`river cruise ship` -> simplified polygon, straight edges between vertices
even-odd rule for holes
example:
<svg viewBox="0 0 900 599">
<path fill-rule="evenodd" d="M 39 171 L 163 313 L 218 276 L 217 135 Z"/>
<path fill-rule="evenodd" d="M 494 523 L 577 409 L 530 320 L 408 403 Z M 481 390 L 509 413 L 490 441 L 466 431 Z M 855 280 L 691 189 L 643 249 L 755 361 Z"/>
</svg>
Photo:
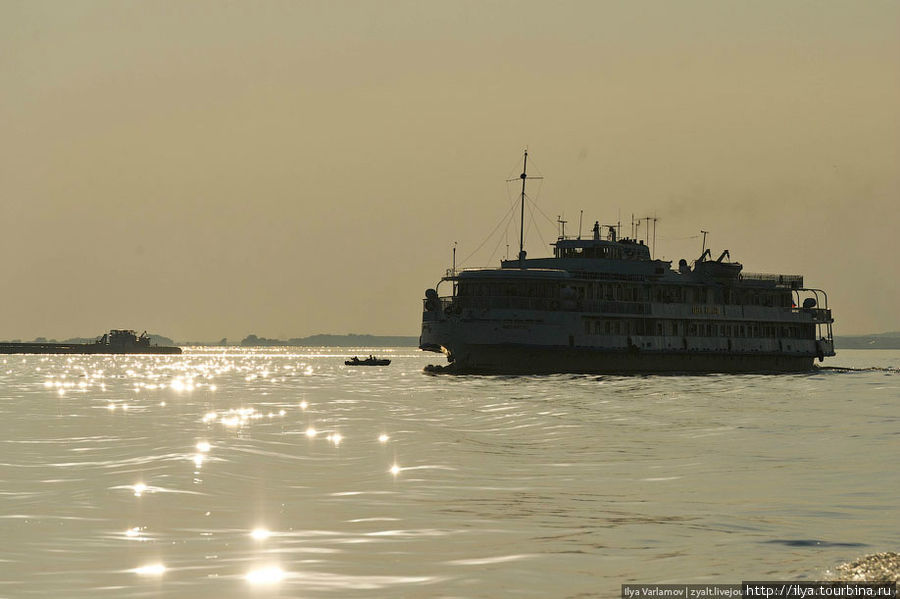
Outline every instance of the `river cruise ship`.
<svg viewBox="0 0 900 599">
<path fill-rule="evenodd" d="M 553 256 L 526 259 L 520 225 L 520 250 L 517 259 L 502 260 L 499 268 L 450 269 L 436 288 L 425 291 L 420 349 L 445 353 L 450 365 L 431 369 L 462 373 L 535 373 L 786 372 L 812 370 L 815 361 L 834 355 L 832 316 L 825 291 L 805 287 L 802 275 L 744 273 L 741 263 L 731 261 L 728 250 L 713 260 L 708 249 L 690 265 L 684 258 L 674 270 L 670 262 L 652 259 L 648 246 L 641 240 L 618 237 L 618 227 L 595 224 L 591 235 L 585 239 L 560 236 L 553 245 Z M 523 167 L 522 218 L 524 222 L 525 181 L 527 176 Z"/>
</svg>

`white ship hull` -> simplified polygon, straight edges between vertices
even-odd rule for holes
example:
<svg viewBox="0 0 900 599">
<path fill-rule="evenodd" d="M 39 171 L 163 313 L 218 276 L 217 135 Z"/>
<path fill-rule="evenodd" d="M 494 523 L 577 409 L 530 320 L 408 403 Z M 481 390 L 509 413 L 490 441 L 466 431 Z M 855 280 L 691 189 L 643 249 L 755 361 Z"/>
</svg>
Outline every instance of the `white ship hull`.
<svg viewBox="0 0 900 599">
<path fill-rule="evenodd" d="M 452 284 L 452 295 L 441 297 L 437 288 L 425 290 L 420 349 L 446 353 L 450 364 L 445 370 L 462 373 L 555 373 L 748 372 L 786 372 L 811 370 L 814 360 L 834 355 L 831 313 L 824 290 L 805 288 L 801 275 L 744 273 L 742 263 L 732 262 L 727 249 L 714 261 L 704 239 L 700 257 L 691 264 L 683 258 L 675 270 L 668 261 L 654 259 L 649 247 L 639 238 L 620 238 L 620 225 L 608 225 L 605 240 L 598 220 L 590 238 L 566 238 L 563 219 L 552 257 L 528 258 L 523 247 L 528 151 L 523 159 L 519 251 L 517 260 L 502 260 L 499 268 L 450 269 L 440 282 Z"/>
<path fill-rule="evenodd" d="M 461 373 L 642 373 L 665 372 L 795 372 L 812 370 L 816 358 L 834 354 L 832 343 L 807 339 L 698 337 L 681 335 L 600 335 L 585 333 L 582 322 L 595 316 L 578 312 L 504 311 L 484 311 L 480 314 L 449 315 L 424 314 L 420 348 L 445 353 L 451 362 L 445 371 Z M 788 309 L 784 318 L 798 318 L 797 314 Z"/>
<path fill-rule="evenodd" d="M 538 374 L 561 373 L 610 374 L 659 373 L 760 373 L 809 371 L 814 368 L 814 357 L 773 354 L 708 353 L 676 351 L 667 352 L 615 351 L 586 348 L 518 346 L 506 345 L 462 345 L 456 349 L 457 358 L 447 366 L 431 370 L 462 374 Z"/>
</svg>

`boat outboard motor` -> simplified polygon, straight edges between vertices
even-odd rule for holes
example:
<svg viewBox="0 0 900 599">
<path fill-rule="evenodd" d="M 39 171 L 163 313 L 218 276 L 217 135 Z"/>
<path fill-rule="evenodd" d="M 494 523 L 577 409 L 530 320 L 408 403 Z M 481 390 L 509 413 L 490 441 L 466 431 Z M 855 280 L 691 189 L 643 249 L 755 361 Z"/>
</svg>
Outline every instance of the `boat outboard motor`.
<svg viewBox="0 0 900 599">
<path fill-rule="evenodd" d="M 440 302 L 439 297 L 435 289 L 427 289 L 425 293 L 425 309 L 430 312 L 438 311 L 440 308 Z"/>
</svg>

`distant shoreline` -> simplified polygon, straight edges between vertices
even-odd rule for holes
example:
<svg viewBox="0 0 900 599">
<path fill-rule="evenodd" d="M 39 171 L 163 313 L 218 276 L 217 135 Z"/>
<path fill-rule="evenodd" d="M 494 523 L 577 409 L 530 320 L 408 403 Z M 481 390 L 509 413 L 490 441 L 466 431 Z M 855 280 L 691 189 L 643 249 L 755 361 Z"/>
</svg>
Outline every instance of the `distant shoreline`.
<svg viewBox="0 0 900 599">
<path fill-rule="evenodd" d="M 359 334 L 336 335 L 332 334 L 319 334 L 301 338 L 294 338 L 287 340 L 260 338 L 252 335 L 241 341 L 239 345 L 243 347 L 291 346 L 302 347 L 418 347 L 418 337 L 410 336 L 383 336 Z M 885 333 L 883 334 L 856 336 L 835 336 L 835 349 L 900 349 L 900 333 Z"/>
<path fill-rule="evenodd" d="M 900 349 L 900 333 L 882 333 L 884 334 L 856 336 L 835 336 L 835 349 Z"/>
<path fill-rule="evenodd" d="M 278 346 L 321 347 L 418 347 L 418 337 L 408 336 L 383 336 L 363 334 L 346 334 L 342 335 L 328 334 L 319 334 L 310 336 L 285 340 L 261 338 L 254 335 L 250 335 L 242 340 L 239 345 L 243 347 Z"/>
<path fill-rule="evenodd" d="M 179 346 L 220 346 L 243 347 L 418 347 L 419 340 L 417 336 L 378 335 L 362 334 L 319 334 L 285 340 L 261 337 L 251 334 L 240 341 L 230 343 L 224 338 L 218 341 L 175 341 L 165 336 L 150 334 L 151 342 L 156 345 Z M 869 349 L 900 350 L 900 332 L 879 333 L 881 334 L 835 336 L 835 349 Z M 89 343 L 97 338 L 72 338 L 61 341 L 67 343 Z M 56 340 L 37 337 L 34 342 L 56 342 Z M 12 342 L 21 342 L 21 339 L 13 339 Z"/>
</svg>

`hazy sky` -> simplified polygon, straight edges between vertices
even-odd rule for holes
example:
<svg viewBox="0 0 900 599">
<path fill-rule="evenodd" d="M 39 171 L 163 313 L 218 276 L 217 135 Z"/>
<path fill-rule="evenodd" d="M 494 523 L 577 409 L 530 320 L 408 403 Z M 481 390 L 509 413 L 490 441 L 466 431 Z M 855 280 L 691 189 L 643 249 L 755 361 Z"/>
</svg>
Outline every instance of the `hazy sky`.
<svg viewBox="0 0 900 599">
<path fill-rule="evenodd" d="M 900 2 L 846 1 L 446 2 L 0 1 L 0 273 L 3 283 L 0 338 L 88 336 L 115 327 L 146 329 L 183 340 L 357 332 L 418 335 L 423 294 L 449 266 L 454 240 L 462 260 L 502 221 L 516 192 L 504 180 L 518 174 L 523 146 L 544 179 L 530 190 L 540 210 L 553 219 L 562 213 L 574 232 L 581 209 L 587 224 L 657 214 L 657 254 L 676 260 L 700 254 L 699 229 L 709 230 L 714 253 L 726 249 L 751 272 L 804 273 L 807 285 L 827 289 L 838 335 L 900 329 L 900 242 Z M 538 211 L 526 243 L 530 257 L 545 254 L 556 230 Z M 494 265 L 507 250 L 504 226 L 466 265 Z M 516 228 L 509 228 L 509 245 L 516 246 Z"/>
</svg>

